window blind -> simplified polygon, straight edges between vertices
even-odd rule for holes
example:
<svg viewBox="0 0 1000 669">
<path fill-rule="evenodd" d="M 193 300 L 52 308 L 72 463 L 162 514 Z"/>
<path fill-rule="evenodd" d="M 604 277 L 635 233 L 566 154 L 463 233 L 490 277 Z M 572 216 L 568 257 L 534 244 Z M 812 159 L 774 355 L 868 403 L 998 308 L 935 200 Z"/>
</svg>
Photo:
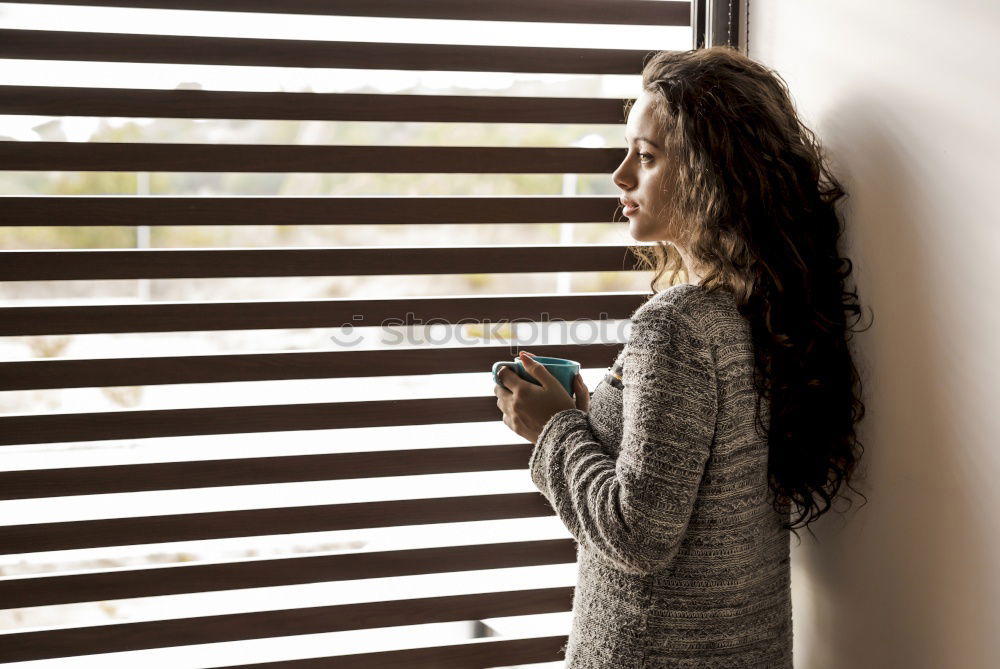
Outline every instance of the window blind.
<svg viewBox="0 0 1000 669">
<path fill-rule="evenodd" d="M 219 249 L 120 249 L 2 250 L 0 282 L 159 279 L 418 275 L 422 274 L 629 271 L 635 261 L 627 245 L 553 245 Z M 609 222 L 618 205 L 616 196 L 54 196 L 0 195 L 3 226 L 135 226 L 354 225 L 376 219 L 391 224 L 441 225 Z M 0 58 L 120 63 L 586 74 L 639 74 L 646 50 L 417 44 L 0 29 Z M 352 320 L 356 327 L 376 326 L 407 311 L 424 321 L 578 319 L 627 319 L 645 292 L 390 298 L 92 303 L 0 307 L 0 337 L 335 327 Z M 0 115 L 480 123 L 624 123 L 622 99 L 133 89 L 80 86 L 2 85 Z M 456 146 L 341 146 L 45 141 L 0 141 L 0 170 L 42 171 L 205 172 L 535 173 L 610 174 L 623 158 L 623 149 Z M 0 599 L 4 609 L 575 562 L 572 539 L 561 538 L 107 570 L 0 578 Z M 244 612 L 0 633 L 0 662 L 16 662 L 311 634 L 570 611 L 571 586 L 399 599 L 315 607 Z M 20 524 L 9 516 L 0 527 L 0 547 L 9 554 L 555 515 L 542 496 L 533 492 L 440 497 Z M 531 444 L 507 444 L 73 467 L 53 455 L 50 467 L 0 472 L 0 499 L 28 501 L 82 495 L 194 490 L 200 488 L 526 469 Z M 0 415 L 0 447 L 92 441 L 499 421 L 493 395 L 467 397 Z M 23 360 L 0 362 L 0 391 L 482 372 L 509 354 L 509 346 Z M 689 2 L 642 0 L 559 0 L 506 2 L 357 0 L 104 2 L 61 0 L 39 4 L 431 19 L 690 26 L 693 9 Z M 263 663 L 246 666 L 401 667 L 490 667 L 559 661 L 565 635 L 428 646 Z M 605 367 L 613 356 L 607 344 L 532 345 L 534 353 L 572 357 L 586 367 Z"/>
</svg>

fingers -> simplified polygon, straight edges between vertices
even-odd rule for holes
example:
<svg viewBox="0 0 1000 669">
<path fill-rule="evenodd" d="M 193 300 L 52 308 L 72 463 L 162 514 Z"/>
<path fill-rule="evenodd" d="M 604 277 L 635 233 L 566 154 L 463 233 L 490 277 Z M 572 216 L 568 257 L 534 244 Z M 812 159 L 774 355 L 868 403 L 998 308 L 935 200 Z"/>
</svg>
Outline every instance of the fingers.
<svg viewBox="0 0 1000 669">
<path fill-rule="evenodd" d="M 499 383 L 495 384 L 494 394 L 498 396 L 502 394 L 509 394 L 513 392 L 506 384 L 503 377 L 505 372 L 510 368 L 506 366 L 502 366 L 497 372 L 496 376 Z"/>
<path fill-rule="evenodd" d="M 577 408 L 583 411 L 589 411 L 589 392 L 580 374 L 578 373 L 574 380 L 574 391 L 575 401 Z"/>
<path fill-rule="evenodd" d="M 533 355 L 521 350 L 519 357 L 525 369 L 530 371 L 531 375 L 536 379 L 543 388 L 547 388 L 555 382 L 555 378 L 545 366 L 535 360 L 532 356 Z"/>
</svg>

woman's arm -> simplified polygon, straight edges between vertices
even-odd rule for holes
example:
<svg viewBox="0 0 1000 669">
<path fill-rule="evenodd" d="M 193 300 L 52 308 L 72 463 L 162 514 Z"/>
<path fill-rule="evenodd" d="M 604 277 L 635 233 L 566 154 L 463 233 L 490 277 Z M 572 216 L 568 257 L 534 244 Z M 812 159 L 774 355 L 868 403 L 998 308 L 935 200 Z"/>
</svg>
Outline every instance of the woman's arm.
<svg viewBox="0 0 1000 669">
<path fill-rule="evenodd" d="M 532 480 L 553 507 L 576 541 L 628 573 L 647 574 L 666 567 L 675 555 L 688 524 L 714 436 L 717 410 L 717 390 L 714 360 L 707 339 L 677 305 L 665 300 L 644 305 L 633 317 L 631 333 L 623 353 L 623 426 L 621 450 L 616 460 L 608 455 L 589 427 L 587 414 L 577 408 L 558 412 L 545 424 L 531 453 L 529 465 Z"/>
</svg>

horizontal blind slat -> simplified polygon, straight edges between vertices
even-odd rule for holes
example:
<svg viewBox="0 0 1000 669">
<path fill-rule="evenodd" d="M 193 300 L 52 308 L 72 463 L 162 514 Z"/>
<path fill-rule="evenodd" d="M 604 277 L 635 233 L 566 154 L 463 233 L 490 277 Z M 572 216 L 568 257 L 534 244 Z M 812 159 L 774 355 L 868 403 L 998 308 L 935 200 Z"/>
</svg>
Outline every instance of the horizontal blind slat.
<svg viewBox="0 0 1000 669">
<path fill-rule="evenodd" d="M 45 497 L 167 490 L 296 482 L 347 480 L 361 478 L 509 470 L 526 468 L 532 445 L 521 443 L 504 445 L 429 448 L 385 451 L 208 460 L 28 470 L 0 472 L 0 499 L 27 499 Z"/>
<path fill-rule="evenodd" d="M 454 322 L 497 322 L 593 319 L 627 319 L 649 296 L 643 293 L 595 293 L 453 297 L 426 297 L 265 301 L 120 304 L 108 305 L 0 307 L 0 336 L 143 332 L 156 332 L 339 327 L 346 323 L 361 327 L 426 323 L 434 318 Z"/>
<path fill-rule="evenodd" d="M 46 359 L 0 362 L 0 391 L 57 388 L 122 386 L 358 377 L 478 372 L 489 370 L 493 361 L 513 357 L 513 347 L 509 344 L 501 346 L 476 346 L 305 352 L 82 359 Z M 562 357 L 578 361 L 583 367 L 608 366 L 621 345 L 616 343 L 531 345 L 535 355 Z"/>
<path fill-rule="evenodd" d="M 624 121 L 623 105 L 631 99 L 594 98 L 380 94 L 179 90 L 168 90 L 0 85 L 0 114 L 96 116 L 159 118 L 352 121 L 375 122 L 443 122 L 619 124 Z"/>
<path fill-rule="evenodd" d="M 445 247 L 384 247 L 209 249 L 159 250 L 141 249 L 81 249 L 50 251 L 24 250 L 0 251 L 0 281 L 102 280 L 278 277 L 467 274 L 486 274 L 569 272 L 610 272 L 635 270 L 638 259 L 628 247 L 616 244 L 538 244 L 527 246 L 504 245 Z"/>
<path fill-rule="evenodd" d="M 465 571 L 572 563 L 577 559 L 573 539 L 560 539 L 338 554 L 197 565 L 160 566 L 149 569 L 123 569 L 94 573 L 0 579 L 0 598 L 5 608 L 11 608 L 242 589 Z"/>
<path fill-rule="evenodd" d="M 208 616 L 5 634 L 0 649 L 0 662 L 32 660 L 107 652 L 117 652 L 187 645 L 420 624 L 570 611 L 574 587 L 558 587 L 375 602 Z"/>
<path fill-rule="evenodd" d="M 486 397 L 470 397 L 364 401 L 150 410 L 126 410 L 103 412 L 0 416 L 0 446 L 57 442 L 287 431 L 480 422 L 502 419 L 493 395 Z"/>
<path fill-rule="evenodd" d="M 380 225 L 403 224 L 501 224 L 583 222 L 606 222 L 619 205 L 618 198 L 606 196 L 413 196 L 409 197 L 377 196 L 352 197 L 348 196 L 223 196 L 219 197 L 155 196 L 0 196 L 0 213 L 4 226 L 111 226 L 158 225 L 179 226 L 312 225 L 371 225 L 374 219 Z"/>
<path fill-rule="evenodd" d="M 352 503 L 213 512 L 0 526 L 0 551 L 5 554 L 144 544 L 361 529 L 551 516 L 553 511 L 546 498 L 537 492 Z"/>
<path fill-rule="evenodd" d="M 0 170 L 231 172 L 252 173 L 265 172 L 358 173 L 531 173 L 611 173 L 624 157 L 625 149 L 561 147 L 387 146 L 272 145 L 102 142 L 0 141 Z"/>
<path fill-rule="evenodd" d="M 502 3 L 464 0 L 342 0 L 285 0 L 279 5 L 270 0 L 32 0 L 27 4 L 47 4 L 194 10 L 400 18 L 526 22 L 582 23 L 682 26 L 691 25 L 691 3 L 687 1 L 642 0 L 507 0 Z"/>
<path fill-rule="evenodd" d="M 582 74 L 640 74 L 648 50 L 394 43 L 190 36 L 37 30 L 0 29 L 0 58 L 108 62 L 190 64 L 313 68 L 386 69 L 394 70 Z"/>
<path fill-rule="evenodd" d="M 402 666 L 411 669 L 440 669 L 444 667 L 461 667 L 465 669 L 486 669 L 494 667 L 560 661 L 564 660 L 567 635 L 490 641 L 434 647 L 409 649 L 337 656 L 239 665 L 243 669 L 317 669 L 321 667 L 325 669 L 397 669 Z M 212 669 L 238 669 L 236 664 Z"/>
</svg>

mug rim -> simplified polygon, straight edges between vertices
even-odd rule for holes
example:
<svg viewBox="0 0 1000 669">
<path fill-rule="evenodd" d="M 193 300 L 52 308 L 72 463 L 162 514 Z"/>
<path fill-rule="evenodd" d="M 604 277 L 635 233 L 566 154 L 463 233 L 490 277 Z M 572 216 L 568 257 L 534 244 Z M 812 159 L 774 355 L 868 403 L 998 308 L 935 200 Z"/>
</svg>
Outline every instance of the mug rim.
<svg viewBox="0 0 1000 669">
<path fill-rule="evenodd" d="M 542 364 L 567 366 L 576 365 L 581 365 L 578 361 L 550 356 L 535 356 L 534 359 Z M 515 358 L 516 361 L 521 362 L 520 358 Z M 544 363 L 541 361 L 557 361 Z"/>
</svg>

